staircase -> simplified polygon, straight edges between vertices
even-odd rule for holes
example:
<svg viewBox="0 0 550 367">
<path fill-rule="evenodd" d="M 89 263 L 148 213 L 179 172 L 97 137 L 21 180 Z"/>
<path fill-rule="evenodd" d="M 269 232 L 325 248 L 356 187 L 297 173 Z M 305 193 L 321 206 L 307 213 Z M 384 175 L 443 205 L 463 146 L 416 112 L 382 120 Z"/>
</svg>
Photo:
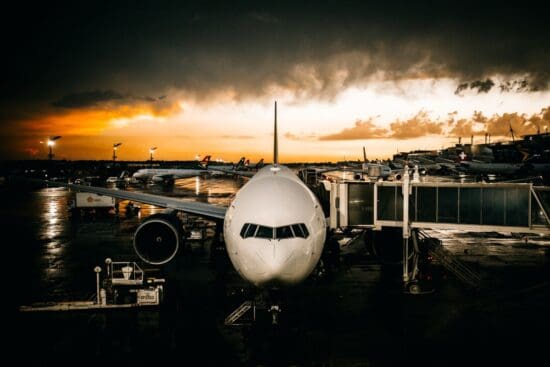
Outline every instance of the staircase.
<svg viewBox="0 0 550 367">
<path fill-rule="evenodd" d="M 420 231 L 418 232 L 419 238 L 419 242 L 422 246 L 424 250 L 443 266 L 457 277 L 461 281 L 470 287 L 476 289 L 480 288 L 480 284 L 481 280 L 480 275 L 471 269 L 466 265 L 455 257 L 452 253 L 447 250 L 442 246 L 440 241 L 430 237 L 426 234 Z"/>
<path fill-rule="evenodd" d="M 253 307 L 251 301 L 245 301 L 236 309 L 229 315 L 226 318 L 224 322 L 225 325 L 235 325 L 236 321 L 240 319 L 245 313 Z"/>
</svg>

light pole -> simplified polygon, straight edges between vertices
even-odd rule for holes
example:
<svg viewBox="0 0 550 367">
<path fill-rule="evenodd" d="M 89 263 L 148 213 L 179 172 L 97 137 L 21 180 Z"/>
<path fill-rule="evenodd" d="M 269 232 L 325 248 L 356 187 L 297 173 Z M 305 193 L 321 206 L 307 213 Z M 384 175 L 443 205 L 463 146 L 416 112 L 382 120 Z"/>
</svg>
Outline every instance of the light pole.
<svg viewBox="0 0 550 367">
<path fill-rule="evenodd" d="M 96 300 L 97 304 L 100 304 L 101 302 L 100 287 L 100 283 L 99 274 L 101 271 L 101 267 L 97 266 L 94 269 L 95 274 L 96 272 Z"/>
<path fill-rule="evenodd" d="M 117 148 L 121 145 L 123 144 L 121 143 L 117 143 L 113 144 L 113 161 L 116 161 L 117 156 L 116 155 Z"/>
<path fill-rule="evenodd" d="M 150 156 L 150 160 L 152 163 L 153 159 L 153 155 L 154 151 L 158 148 L 156 147 L 152 147 L 149 150 Z"/>
<path fill-rule="evenodd" d="M 48 157 L 50 161 L 52 161 L 54 156 L 53 151 L 53 146 L 55 145 L 55 141 L 61 138 L 61 136 L 53 136 L 55 137 L 50 137 L 47 142 L 47 144 L 49 148 L 49 152 Z"/>
</svg>

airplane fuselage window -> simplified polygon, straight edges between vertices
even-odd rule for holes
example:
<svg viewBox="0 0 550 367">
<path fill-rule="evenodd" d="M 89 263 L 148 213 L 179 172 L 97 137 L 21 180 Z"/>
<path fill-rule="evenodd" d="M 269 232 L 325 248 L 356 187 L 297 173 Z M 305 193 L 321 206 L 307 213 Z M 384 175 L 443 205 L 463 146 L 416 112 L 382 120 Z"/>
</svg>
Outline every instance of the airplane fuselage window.
<svg viewBox="0 0 550 367">
<path fill-rule="evenodd" d="M 241 238 L 247 238 L 252 237 L 270 239 L 284 239 L 297 237 L 302 238 L 306 238 L 309 236 L 309 232 L 306 226 L 302 223 L 284 226 L 275 228 L 271 227 L 258 225 L 249 223 L 245 223 L 242 228 L 240 234 Z"/>
</svg>

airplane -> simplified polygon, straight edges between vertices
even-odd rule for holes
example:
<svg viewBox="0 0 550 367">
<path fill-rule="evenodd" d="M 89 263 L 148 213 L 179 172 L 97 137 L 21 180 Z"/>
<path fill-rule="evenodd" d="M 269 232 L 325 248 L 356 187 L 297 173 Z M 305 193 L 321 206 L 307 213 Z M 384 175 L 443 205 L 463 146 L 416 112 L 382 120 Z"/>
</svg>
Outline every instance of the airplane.
<svg viewBox="0 0 550 367">
<path fill-rule="evenodd" d="M 328 174 L 330 177 L 330 173 L 335 172 L 350 172 L 354 174 L 354 179 L 361 180 L 364 176 L 365 179 L 376 180 L 380 179 L 393 181 L 402 179 L 403 167 L 397 167 L 390 163 L 390 165 L 376 162 L 377 163 L 371 162 L 367 159 L 365 147 L 363 147 L 363 153 L 364 161 L 351 162 L 347 161 L 343 165 L 343 162 L 338 162 L 336 166 L 326 167 L 314 167 L 310 166 L 302 170 L 301 175 L 313 175 L 321 177 Z"/>
<path fill-rule="evenodd" d="M 173 183 L 175 179 L 194 177 L 208 172 L 208 165 L 211 156 L 209 155 L 203 158 L 199 163 L 199 168 L 162 169 L 141 169 L 135 172 L 132 176 L 135 180 L 146 182 L 151 181 L 155 183 L 168 184 Z"/>
<path fill-rule="evenodd" d="M 238 163 L 231 168 L 227 166 L 209 166 L 209 170 L 213 175 L 222 173 L 227 174 L 232 174 L 245 177 L 252 177 L 260 169 L 264 166 L 264 160 L 263 158 L 254 165 L 250 165 L 249 160 L 245 161 L 245 157 L 242 157 Z"/>
<path fill-rule="evenodd" d="M 326 237 L 326 219 L 321 205 L 314 193 L 303 183 L 291 169 L 278 163 L 277 103 L 275 101 L 273 163 L 262 168 L 238 191 L 228 208 L 206 203 L 187 201 L 165 196 L 88 186 L 52 183 L 58 186 L 144 203 L 166 208 L 171 211 L 149 216 L 139 225 L 134 234 L 133 244 L 136 254 L 145 262 L 155 265 L 165 264 L 175 257 L 182 242 L 183 225 L 176 214 L 180 212 L 197 215 L 216 222 L 217 232 L 222 225 L 226 251 L 232 264 L 241 277 L 260 289 L 276 289 L 301 283 L 309 276 L 317 265 L 323 251 Z"/>
<path fill-rule="evenodd" d="M 241 157 L 239 161 L 235 164 L 229 165 L 210 165 L 208 166 L 208 170 L 211 175 L 223 174 L 232 173 L 239 170 L 243 170 L 245 166 L 245 162 L 246 158 L 245 157 Z"/>
<path fill-rule="evenodd" d="M 388 164 L 370 162 L 367 158 L 366 152 L 366 148 L 363 146 L 363 162 L 361 165 L 361 169 L 360 173 L 367 176 L 371 179 L 396 180 L 400 180 L 403 172 L 403 167 L 395 167 L 392 163 Z"/>
</svg>

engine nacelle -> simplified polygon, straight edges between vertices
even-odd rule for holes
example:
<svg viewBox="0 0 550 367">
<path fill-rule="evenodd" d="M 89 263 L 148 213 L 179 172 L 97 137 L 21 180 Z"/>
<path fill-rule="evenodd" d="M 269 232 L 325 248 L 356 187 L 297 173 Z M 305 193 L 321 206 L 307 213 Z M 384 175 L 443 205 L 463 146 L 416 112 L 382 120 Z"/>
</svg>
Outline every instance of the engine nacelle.
<svg viewBox="0 0 550 367">
<path fill-rule="evenodd" d="M 156 175 L 151 178 L 152 183 L 159 184 L 166 186 L 170 186 L 174 185 L 175 181 L 174 177 L 170 176 L 164 176 Z"/>
<path fill-rule="evenodd" d="M 391 173 L 387 178 L 388 181 L 400 181 L 402 177 L 401 173 Z"/>
<path fill-rule="evenodd" d="M 149 216 L 138 228 L 134 234 L 133 244 L 138 257 L 149 264 L 160 265 L 167 263 L 176 255 L 181 243 L 183 242 L 183 227 L 178 217 L 174 214 L 168 214 L 162 213 Z"/>
</svg>

